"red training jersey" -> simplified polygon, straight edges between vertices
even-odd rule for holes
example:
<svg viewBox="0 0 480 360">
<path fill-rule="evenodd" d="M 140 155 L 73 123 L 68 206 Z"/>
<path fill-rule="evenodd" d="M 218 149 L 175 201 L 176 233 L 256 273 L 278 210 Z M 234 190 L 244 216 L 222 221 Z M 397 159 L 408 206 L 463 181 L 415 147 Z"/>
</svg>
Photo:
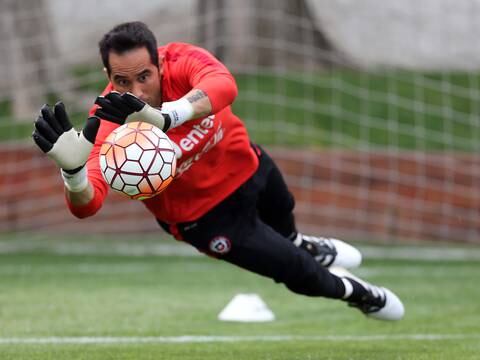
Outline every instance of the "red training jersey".
<svg viewBox="0 0 480 360">
<path fill-rule="evenodd" d="M 158 49 L 163 73 L 161 80 L 162 102 L 176 101 L 194 88 L 202 90 L 207 94 L 212 106 L 212 116 L 190 120 L 168 131 L 169 138 L 176 144 L 181 155 L 177 160 L 177 173 L 173 182 L 160 195 L 142 202 L 156 218 L 168 223 L 176 223 L 196 220 L 231 194 L 254 173 L 258 166 L 258 159 L 250 145 L 250 141 L 246 129 L 240 119 L 232 113 L 231 105 L 237 94 L 237 87 L 233 77 L 224 65 L 204 49 L 186 43 L 170 43 Z M 102 119 L 95 144 L 87 162 L 89 179 L 94 189 L 94 198 L 85 206 L 74 206 L 67 200 L 68 206 L 74 215 L 81 218 L 93 215 L 99 210 L 108 192 L 109 187 L 102 177 L 99 161 L 99 151 L 104 140 L 118 125 Z M 114 89 L 110 82 L 102 94 L 106 94 Z M 90 114 L 94 113 L 97 106 L 91 108 Z"/>
</svg>

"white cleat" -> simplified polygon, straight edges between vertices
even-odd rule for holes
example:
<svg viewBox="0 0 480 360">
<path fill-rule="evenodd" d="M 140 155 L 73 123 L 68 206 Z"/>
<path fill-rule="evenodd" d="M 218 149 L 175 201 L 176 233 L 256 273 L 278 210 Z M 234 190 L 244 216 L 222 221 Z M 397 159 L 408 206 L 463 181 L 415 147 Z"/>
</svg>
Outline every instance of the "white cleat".
<svg viewBox="0 0 480 360">
<path fill-rule="evenodd" d="M 330 268 L 330 272 L 349 281 L 355 281 L 364 287 L 368 293 L 361 299 L 363 300 L 359 303 L 348 302 L 350 306 L 355 307 L 362 311 L 366 316 L 377 319 L 382 320 L 394 321 L 402 319 L 405 313 L 404 306 L 399 297 L 390 290 L 386 288 L 373 285 L 357 277 L 350 273 L 345 269 L 341 268 Z"/>
<path fill-rule="evenodd" d="M 369 290 L 371 294 L 365 301 L 364 303 L 360 305 L 352 303 L 348 305 L 358 308 L 369 317 L 381 320 L 397 321 L 403 318 L 405 312 L 403 304 L 401 301 L 393 292 L 386 288 L 382 287 L 371 286 Z"/>
<path fill-rule="evenodd" d="M 315 259 L 319 263 L 324 267 L 337 266 L 345 268 L 356 268 L 361 264 L 362 256 L 359 250 L 343 241 L 337 239 L 331 238 L 308 236 L 299 233 L 294 243 L 296 245 L 308 251 Z"/>
</svg>

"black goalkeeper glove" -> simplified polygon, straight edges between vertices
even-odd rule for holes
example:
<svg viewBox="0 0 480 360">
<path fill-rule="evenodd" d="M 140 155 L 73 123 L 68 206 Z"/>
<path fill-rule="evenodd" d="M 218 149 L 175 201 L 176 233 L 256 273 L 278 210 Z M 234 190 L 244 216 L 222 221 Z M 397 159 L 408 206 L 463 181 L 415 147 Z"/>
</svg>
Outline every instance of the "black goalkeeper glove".
<svg viewBox="0 0 480 360">
<path fill-rule="evenodd" d="M 106 95 L 97 97 L 95 104 L 101 106 L 96 110 L 95 115 L 103 119 L 122 125 L 126 122 L 139 121 L 143 121 L 156 126 L 165 132 L 169 130 L 172 122 L 169 115 L 163 113 L 158 109 L 154 108 L 132 94 L 128 93 L 121 94 L 115 91 L 112 91 Z"/>
<path fill-rule="evenodd" d="M 85 164 L 92 148 L 100 125 L 100 119 L 97 117 L 89 117 L 83 130 L 79 133 L 75 130 L 69 120 L 63 102 L 57 102 L 53 108 L 46 104 L 40 109 L 40 114 L 34 124 L 35 128 L 32 134 L 32 138 L 36 144 L 49 158 L 53 160 L 62 171 L 62 175 L 68 189 L 72 191 L 80 191 L 87 185 L 86 171 Z"/>
</svg>

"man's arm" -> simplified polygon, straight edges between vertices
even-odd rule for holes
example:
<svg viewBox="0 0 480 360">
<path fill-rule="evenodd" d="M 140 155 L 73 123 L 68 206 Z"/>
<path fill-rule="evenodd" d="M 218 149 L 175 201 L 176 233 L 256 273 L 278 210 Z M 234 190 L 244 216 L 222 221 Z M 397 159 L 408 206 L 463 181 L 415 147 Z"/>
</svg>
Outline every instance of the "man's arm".
<svg viewBox="0 0 480 360">
<path fill-rule="evenodd" d="M 192 92 L 195 96 L 197 91 L 202 91 L 204 96 L 208 97 L 209 105 L 209 113 L 203 115 L 203 116 L 217 113 L 226 107 L 232 104 L 238 93 L 236 82 L 233 76 L 226 66 L 206 50 L 196 46 L 190 45 L 184 56 L 180 57 L 175 63 L 174 72 L 179 76 L 186 79 L 193 89 L 185 97 L 189 97 Z"/>
<path fill-rule="evenodd" d="M 95 110 L 95 115 L 106 120 L 120 125 L 130 121 L 145 121 L 156 126 L 165 132 L 172 128 L 176 127 L 193 118 L 197 118 L 211 114 L 212 110 L 212 106 L 209 98 L 203 90 L 194 88 L 183 97 L 178 100 L 163 103 L 161 109 L 154 108 L 130 93 L 121 94 L 115 91 L 110 92 L 104 96 L 98 96 L 95 102 L 99 107 Z"/>
<path fill-rule="evenodd" d="M 85 189 L 78 192 L 73 192 L 69 190 L 65 187 L 66 196 L 71 205 L 75 207 L 76 206 L 82 206 L 86 205 L 92 201 L 94 197 L 94 191 L 90 181 Z"/>
<path fill-rule="evenodd" d="M 203 90 L 195 88 L 191 90 L 184 96 L 178 100 L 170 102 L 163 103 L 160 110 L 163 115 L 166 115 L 173 121 L 170 128 L 178 126 L 189 120 L 207 116 L 212 113 L 212 106 L 209 98 Z"/>
<path fill-rule="evenodd" d="M 187 99 L 192 106 L 194 113 L 192 118 L 197 118 L 210 115 L 212 111 L 212 106 L 210 100 L 207 95 L 203 90 L 194 88 L 186 94 L 183 98 Z"/>
</svg>

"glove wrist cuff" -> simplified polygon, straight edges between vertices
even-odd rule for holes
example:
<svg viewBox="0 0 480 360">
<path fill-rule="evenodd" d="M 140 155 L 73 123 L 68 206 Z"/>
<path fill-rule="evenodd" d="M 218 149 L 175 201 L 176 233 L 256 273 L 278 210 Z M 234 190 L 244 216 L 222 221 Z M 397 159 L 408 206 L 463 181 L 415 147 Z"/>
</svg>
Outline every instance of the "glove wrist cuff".
<svg viewBox="0 0 480 360">
<path fill-rule="evenodd" d="M 64 186 L 66 187 L 68 191 L 73 192 L 80 192 L 84 190 L 88 187 L 88 174 L 87 167 L 83 166 L 81 170 L 73 174 L 70 174 L 61 169 L 61 175 L 64 182 Z"/>
<path fill-rule="evenodd" d="M 162 107 L 161 111 L 166 113 L 170 116 L 172 123 L 170 128 L 174 128 L 180 125 L 189 120 L 193 117 L 194 113 L 194 109 L 192 104 L 185 98 L 180 99 L 172 102 L 165 103 Z"/>
</svg>

